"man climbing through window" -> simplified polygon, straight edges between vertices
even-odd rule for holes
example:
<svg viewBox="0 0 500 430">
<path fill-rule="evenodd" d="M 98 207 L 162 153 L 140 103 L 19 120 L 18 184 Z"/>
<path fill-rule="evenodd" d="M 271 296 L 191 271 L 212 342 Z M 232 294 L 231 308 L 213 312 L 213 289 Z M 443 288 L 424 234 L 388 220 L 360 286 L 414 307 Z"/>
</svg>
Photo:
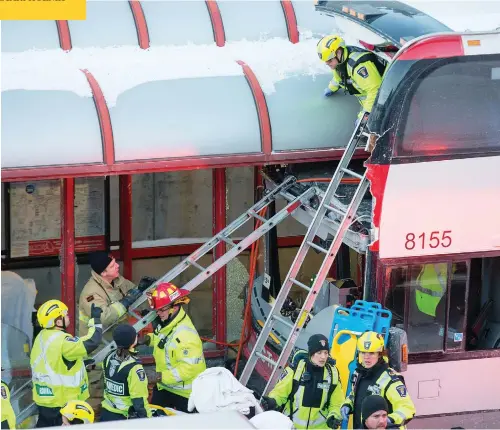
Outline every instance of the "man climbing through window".
<svg viewBox="0 0 500 430">
<path fill-rule="evenodd" d="M 341 88 L 346 92 L 357 97 L 362 107 L 361 112 L 357 115 L 359 120 L 364 111 L 368 113 L 362 120 L 366 122 L 368 115 L 371 111 L 381 84 L 383 75 L 385 70 L 385 66 L 379 58 L 372 52 L 353 46 L 347 46 L 343 38 L 337 35 L 329 35 L 322 38 L 317 45 L 317 53 L 321 61 L 325 62 L 333 72 L 333 78 L 324 92 L 325 97 L 331 96 Z"/>
<path fill-rule="evenodd" d="M 275 387 L 267 396 L 263 396 L 261 402 L 263 409 L 272 410 L 283 408 L 283 413 L 293 421 L 295 428 L 300 429 L 338 428 L 341 423 L 340 409 L 343 399 L 343 393 L 338 371 L 333 360 L 329 355 L 329 345 L 328 340 L 323 334 L 315 334 L 308 339 L 308 351 L 298 351 L 294 356 L 290 365 L 284 371 Z"/>
</svg>

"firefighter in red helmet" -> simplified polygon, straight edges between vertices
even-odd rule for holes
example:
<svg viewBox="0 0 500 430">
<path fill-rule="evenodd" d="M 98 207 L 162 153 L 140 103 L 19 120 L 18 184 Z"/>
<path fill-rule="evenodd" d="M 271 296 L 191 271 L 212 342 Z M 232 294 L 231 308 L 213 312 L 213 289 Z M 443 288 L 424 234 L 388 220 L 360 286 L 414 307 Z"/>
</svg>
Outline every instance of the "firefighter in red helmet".
<svg viewBox="0 0 500 430">
<path fill-rule="evenodd" d="M 193 380 L 206 369 L 201 339 L 191 320 L 181 305 L 189 303 L 189 291 L 178 288 L 173 283 L 160 283 L 147 294 L 150 308 L 158 313 L 159 320 L 154 332 L 140 339 L 138 343 L 153 346 L 153 354 L 156 363 L 157 383 L 153 391 L 151 403 L 165 407 L 170 407 L 188 413 L 187 407 Z"/>
</svg>

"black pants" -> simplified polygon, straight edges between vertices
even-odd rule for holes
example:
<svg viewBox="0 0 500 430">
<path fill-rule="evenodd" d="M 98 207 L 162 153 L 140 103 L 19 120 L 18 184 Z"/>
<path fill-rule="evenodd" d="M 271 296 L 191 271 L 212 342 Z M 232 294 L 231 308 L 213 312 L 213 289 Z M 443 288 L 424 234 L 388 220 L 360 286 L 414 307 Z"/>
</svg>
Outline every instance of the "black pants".
<svg viewBox="0 0 500 430">
<path fill-rule="evenodd" d="M 38 419 L 36 424 L 36 428 L 58 426 L 62 426 L 62 417 L 60 413 L 60 408 L 51 408 L 42 406 L 38 406 Z"/>
<path fill-rule="evenodd" d="M 153 390 L 152 396 L 150 404 L 164 407 L 168 407 L 184 412 L 188 413 L 188 398 L 183 397 L 165 390 L 160 390 L 155 386 Z"/>
<path fill-rule="evenodd" d="M 124 415 L 112 412 L 104 408 L 102 408 L 100 418 L 100 422 L 110 421 L 125 420 L 127 419 Z"/>
</svg>

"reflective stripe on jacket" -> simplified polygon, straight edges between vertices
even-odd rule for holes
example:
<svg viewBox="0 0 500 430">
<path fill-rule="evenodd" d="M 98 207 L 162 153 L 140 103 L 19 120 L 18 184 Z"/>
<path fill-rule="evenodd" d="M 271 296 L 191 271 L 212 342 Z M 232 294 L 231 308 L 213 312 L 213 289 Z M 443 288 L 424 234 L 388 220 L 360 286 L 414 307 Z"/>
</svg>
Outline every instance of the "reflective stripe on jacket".
<svg viewBox="0 0 500 430">
<path fill-rule="evenodd" d="M 188 398 L 191 392 L 193 380 L 206 369 L 206 365 L 203 353 L 203 345 L 198 333 L 189 317 L 181 307 L 178 314 L 169 324 L 164 327 L 158 326 L 153 334 L 150 334 L 151 340 L 150 345 L 154 347 L 153 354 L 156 364 L 156 371 L 161 373 L 161 381 L 158 382 L 157 386 L 159 390 L 166 390 L 183 397 Z"/>
</svg>

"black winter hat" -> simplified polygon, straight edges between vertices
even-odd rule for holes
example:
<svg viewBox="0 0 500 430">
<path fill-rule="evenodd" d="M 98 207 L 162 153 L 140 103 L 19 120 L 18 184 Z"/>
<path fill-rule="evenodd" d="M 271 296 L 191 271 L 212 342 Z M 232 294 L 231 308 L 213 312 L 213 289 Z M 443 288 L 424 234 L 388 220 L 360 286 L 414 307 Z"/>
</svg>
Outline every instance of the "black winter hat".
<svg viewBox="0 0 500 430">
<path fill-rule="evenodd" d="M 90 265 L 93 271 L 100 275 L 108 267 L 112 260 L 112 258 L 107 252 L 103 251 L 97 251 L 99 252 L 94 252 L 89 255 L 89 259 Z"/>
<path fill-rule="evenodd" d="M 388 412 L 388 405 L 386 400 L 382 396 L 378 395 L 368 395 L 362 402 L 361 412 L 361 416 L 363 424 L 367 418 L 368 418 L 374 413 L 381 410 Z"/>
<path fill-rule="evenodd" d="M 325 350 L 330 351 L 328 339 L 323 335 L 321 334 L 315 334 L 310 337 L 307 344 L 308 344 L 308 350 L 309 356 L 311 356 L 317 352 L 320 351 Z"/>
<path fill-rule="evenodd" d="M 126 349 L 130 348 L 135 341 L 137 334 L 135 330 L 132 326 L 125 324 L 119 324 L 113 332 L 113 339 L 116 343 L 117 347 Z"/>
</svg>

